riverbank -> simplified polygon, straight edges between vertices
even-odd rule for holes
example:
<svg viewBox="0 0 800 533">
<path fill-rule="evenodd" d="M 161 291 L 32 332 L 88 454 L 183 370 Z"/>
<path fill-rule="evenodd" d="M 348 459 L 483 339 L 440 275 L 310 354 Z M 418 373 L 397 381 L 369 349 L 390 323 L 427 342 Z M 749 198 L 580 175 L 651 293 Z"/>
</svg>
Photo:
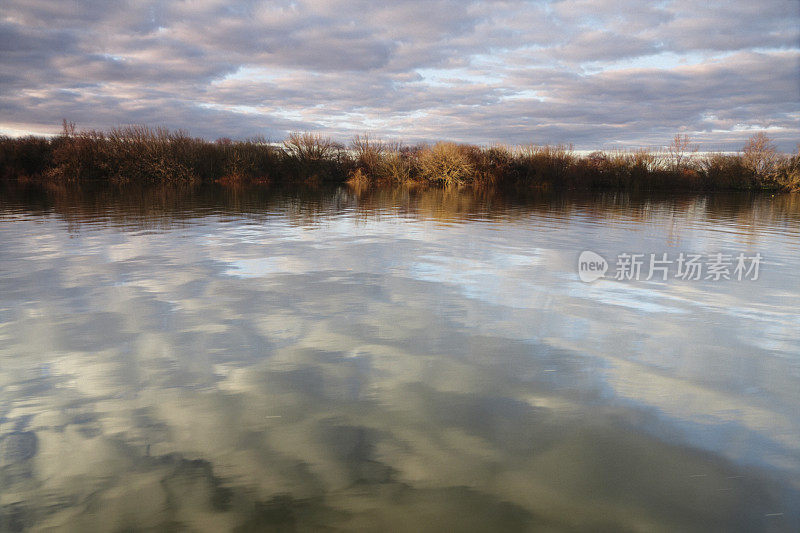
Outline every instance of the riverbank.
<svg viewBox="0 0 800 533">
<path fill-rule="evenodd" d="M 447 142 L 409 146 L 357 135 L 348 146 L 315 134 L 293 134 L 281 143 L 271 143 L 261 137 L 238 142 L 223 138 L 213 142 L 189 136 L 186 132 L 136 126 L 104 131 L 77 131 L 73 124 L 65 123 L 62 134 L 53 138 L 33 137 L 14 138 L 0 137 L 0 178 L 63 182 L 98 180 L 114 182 L 215 182 L 225 184 L 250 183 L 350 183 L 356 185 L 395 183 L 427 185 L 496 187 L 507 186 L 550 189 L 694 190 L 753 190 L 800 191 L 800 155 L 779 154 L 764 134 L 757 134 L 736 154 L 696 154 L 686 137 L 676 137 L 671 146 L 657 152 L 644 150 L 601 152 L 579 155 L 568 146 L 479 146 Z"/>
</svg>

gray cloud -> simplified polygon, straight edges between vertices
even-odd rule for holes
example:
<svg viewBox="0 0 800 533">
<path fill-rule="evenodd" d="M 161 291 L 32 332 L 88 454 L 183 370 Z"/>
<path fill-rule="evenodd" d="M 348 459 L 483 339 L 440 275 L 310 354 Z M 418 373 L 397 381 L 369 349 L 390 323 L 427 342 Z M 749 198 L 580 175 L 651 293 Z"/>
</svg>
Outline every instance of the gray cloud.
<svg viewBox="0 0 800 533">
<path fill-rule="evenodd" d="M 657 44 L 645 39 L 618 34 L 603 30 L 585 32 L 565 45 L 555 49 L 556 56 L 578 62 L 628 58 L 656 54 L 659 50 Z"/>
<path fill-rule="evenodd" d="M 776 0 L 756 4 L 741 0 L 707 6 L 679 0 L 649 5 L 631 1 L 592 1 L 524 2 L 520 1 L 346 2 L 341 0 L 228 4 L 224 2 L 64 2 L 6 1 L 0 28 L 0 130 L 54 132 L 63 116 L 85 127 L 106 128 L 125 123 L 146 123 L 184 128 L 207 137 L 262 135 L 281 137 L 291 130 L 313 129 L 345 138 L 362 130 L 411 141 L 442 138 L 479 142 L 571 142 L 589 148 L 619 143 L 646 145 L 665 143 L 678 129 L 695 135 L 706 147 L 736 149 L 754 129 L 765 128 L 789 151 L 800 138 L 799 98 L 800 16 L 796 2 Z"/>
</svg>

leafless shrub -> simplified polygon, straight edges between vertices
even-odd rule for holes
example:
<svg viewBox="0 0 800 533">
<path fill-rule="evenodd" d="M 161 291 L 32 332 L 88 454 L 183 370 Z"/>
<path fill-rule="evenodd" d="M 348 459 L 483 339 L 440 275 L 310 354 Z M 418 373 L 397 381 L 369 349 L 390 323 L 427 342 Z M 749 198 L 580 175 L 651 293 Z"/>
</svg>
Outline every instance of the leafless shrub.
<svg viewBox="0 0 800 533">
<path fill-rule="evenodd" d="M 750 188 L 753 184 L 753 174 L 745 167 L 743 158 L 737 155 L 715 153 L 706 155 L 699 163 L 699 172 L 703 176 L 705 185 L 714 188 Z"/>
<path fill-rule="evenodd" d="M 763 132 L 758 132 L 749 138 L 744 146 L 743 150 L 742 159 L 745 167 L 758 177 L 763 178 L 773 177 L 780 159 L 780 156 L 775 146 L 770 138 Z"/>
<path fill-rule="evenodd" d="M 461 147 L 455 143 L 447 142 L 440 142 L 428 148 L 421 152 L 419 159 L 420 174 L 423 178 L 433 182 L 441 182 L 447 185 L 461 184 L 467 182 L 472 176 L 473 168 Z"/>
<path fill-rule="evenodd" d="M 558 184 L 564 181 L 576 159 L 572 145 L 561 145 L 530 145 L 518 147 L 515 154 L 517 160 L 526 171 L 527 175 L 532 178 Z"/>
<path fill-rule="evenodd" d="M 75 124 L 64 120 L 62 134 L 51 139 L 32 138 L 14 139 L 0 136 L 0 177 L 5 179 L 33 175 L 59 181 L 106 179 L 118 181 L 148 181 L 221 180 L 233 183 L 285 180 L 308 181 L 343 181 L 350 178 L 367 186 L 376 181 L 413 182 L 417 180 L 445 184 L 587 188 L 674 188 L 678 189 L 719 188 L 800 190 L 800 154 L 789 156 L 778 153 L 772 141 L 762 132 L 749 139 L 741 155 L 714 154 L 702 157 L 691 157 L 696 150 L 687 135 L 676 135 L 671 145 L 659 151 L 639 150 L 596 152 L 584 157 L 577 156 L 570 146 L 558 145 L 510 147 L 500 146 L 485 147 L 444 142 L 429 146 L 403 146 L 398 143 L 383 143 L 366 135 L 354 137 L 347 151 L 342 145 L 313 133 L 294 133 L 288 137 L 281 148 L 272 146 L 263 138 L 240 141 L 222 138 L 212 142 L 190 137 L 186 132 L 140 126 L 127 126 L 106 132 L 77 130 Z"/>
<path fill-rule="evenodd" d="M 362 135 L 356 135 L 351 142 L 351 150 L 354 152 L 356 160 L 356 169 L 360 175 L 367 177 L 378 177 L 380 173 L 386 151 L 386 145 L 382 142 L 372 138 L 367 134 Z"/>
<path fill-rule="evenodd" d="M 773 177 L 773 181 L 783 189 L 792 192 L 800 192 L 800 144 L 798 144 L 795 154 L 781 157 L 776 165 L 775 171 Z"/>
<path fill-rule="evenodd" d="M 380 175 L 391 180 L 399 182 L 407 182 L 412 178 L 414 153 L 411 149 L 403 146 L 399 142 L 386 144 L 381 164 Z"/>
<path fill-rule="evenodd" d="M 309 133 L 295 133 L 290 134 L 284 142 L 284 146 L 288 154 L 296 158 L 301 161 L 319 161 L 330 158 L 336 153 L 336 145 L 330 138 L 323 137 L 319 134 Z"/>
<path fill-rule="evenodd" d="M 468 155 L 475 170 L 475 181 L 480 184 L 486 185 L 493 184 L 498 184 L 504 181 L 510 181 L 516 178 L 517 174 L 514 167 L 514 156 L 510 147 L 503 145 L 494 145 L 488 148 L 483 148 L 476 146 L 469 147 Z"/>
</svg>

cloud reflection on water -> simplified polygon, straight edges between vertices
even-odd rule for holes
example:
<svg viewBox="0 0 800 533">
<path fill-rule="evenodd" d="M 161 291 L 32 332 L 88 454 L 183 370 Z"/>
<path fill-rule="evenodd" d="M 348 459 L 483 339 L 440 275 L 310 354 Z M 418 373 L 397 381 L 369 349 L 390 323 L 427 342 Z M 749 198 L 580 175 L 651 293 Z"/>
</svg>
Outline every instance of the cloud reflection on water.
<svg viewBox="0 0 800 533">
<path fill-rule="evenodd" d="M 621 246 L 647 251 L 667 246 L 677 218 L 683 248 L 728 245 L 732 242 L 697 221 L 713 213 L 671 200 L 626 209 L 616 201 L 593 205 L 555 199 L 534 206 L 514 205 L 474 220 L 463 214 L 426 217 L 427 206 L 442 214 L 449 205 L 439 192 L 424 193 L 403 207 L 396 197 L 335 200 L 363 202 L 363 209 L 319 211 L 309 218 L 313 205 L 278 196 L 260 210 L 160 212 L 157 229 L 115 224 L 114 203 L 103 217 L 59 210 L 3 205 L 0 244 L 0 447 L 3 526 L 68 527 L 75 529 L 184 526 L 203 530 L 277 526 L 423 530 L 550 529 L 780 529 L 797 522 L 798 435 L 798 339 L 790 333 L 796 322 L 796 233 L 779 233 L 785 217 L 798 217 L 790 205 L 759 221 L 766 228 L 749 242 L 777 263 L 758 284 L 579 284 L 573 260 L 588 243 L 609 254 Z M 729 211 L 725 222 L 735 229 L 743 210 L 770 212 L 761 199 Z"/>
</svg>

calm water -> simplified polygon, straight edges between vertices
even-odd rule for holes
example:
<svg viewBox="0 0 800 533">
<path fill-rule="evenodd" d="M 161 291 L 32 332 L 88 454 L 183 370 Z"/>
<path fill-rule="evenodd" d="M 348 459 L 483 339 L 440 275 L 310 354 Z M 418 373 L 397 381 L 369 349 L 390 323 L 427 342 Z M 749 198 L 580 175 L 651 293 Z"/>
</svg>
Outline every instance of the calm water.
<svg viewBox="0 0 800 533">
<path fill-rule="evenodd" d="M 81 190 L 0 191 L 0 529 L 122 530 L 127 529 L 259 530 L 562 531 L 799 531 L 800 527 L 800 198 L 732 195 L 640 198 L 612 194 L 591 198 L 545 195 L 511 201 L 498 195 L 451 191 L 297 191 L 189 189 Z M 764 258 L 758 281 L 578 281 L 577 257 L 590 249 L 613 261 L 619 253 L 761 253 Z"/>
</svg>

